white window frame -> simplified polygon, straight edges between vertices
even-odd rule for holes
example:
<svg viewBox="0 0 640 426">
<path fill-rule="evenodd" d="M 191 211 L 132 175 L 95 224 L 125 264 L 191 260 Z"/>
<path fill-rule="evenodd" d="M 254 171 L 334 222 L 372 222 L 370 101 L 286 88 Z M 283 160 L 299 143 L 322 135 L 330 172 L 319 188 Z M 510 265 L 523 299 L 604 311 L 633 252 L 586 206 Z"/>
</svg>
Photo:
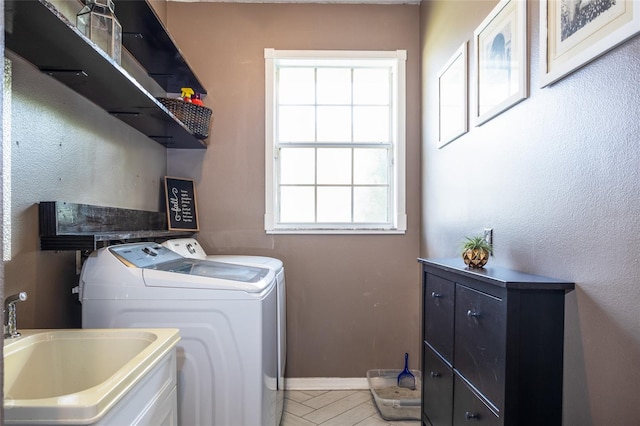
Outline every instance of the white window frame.
<svg viewBox="0 0 640 426">
<path fill-rule="evenodd" d="M 278 50 L 271 48 L 264 48 L 265 64 L 265 211 L 264 224 L 266 233 L 271 234 L 402 234 L 406 232 L 407 225 L 406 208 L 406 59 L 406 50 L 384 51 L 342 51 L 320 50 Z M 396 110 L 392 139 L 393 145 L 393 175 L 391 179 L 394 211 L 390 223 L 382 226 L 351 224 L 345 225 L 339 224 L 328 226 L 316 223 L 302 224 L 276 223 L 276 211 L 279 207 L 277 198 L 278 178 L 275 165 L 277 158 L 275 115 L 276 101 L 276 71 L 280 59 L 363 60 L 395 60 L 394 87 L 394 101 Z"/>
</svg>

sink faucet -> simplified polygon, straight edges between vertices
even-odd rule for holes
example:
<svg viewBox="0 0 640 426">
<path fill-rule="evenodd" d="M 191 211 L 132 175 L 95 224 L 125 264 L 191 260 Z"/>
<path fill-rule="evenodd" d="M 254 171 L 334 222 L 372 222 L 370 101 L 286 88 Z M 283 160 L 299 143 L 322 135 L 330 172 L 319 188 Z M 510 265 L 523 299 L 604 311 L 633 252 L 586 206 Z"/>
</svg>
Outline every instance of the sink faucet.
<svg viewBox="0 0 640 426">
<path fill-rule="evenodd" d="M 20 301 L 24 301 L 27 300 L 27 292 L 20 292 L 20 293 L 12 295 L 6 298 L 4 304 L 4 316 L 5 314 L 4 322 L 4 338 L 13 338 L 21 336 L 17 329 L 17 312 L 15 304 Z"/>
</svg>

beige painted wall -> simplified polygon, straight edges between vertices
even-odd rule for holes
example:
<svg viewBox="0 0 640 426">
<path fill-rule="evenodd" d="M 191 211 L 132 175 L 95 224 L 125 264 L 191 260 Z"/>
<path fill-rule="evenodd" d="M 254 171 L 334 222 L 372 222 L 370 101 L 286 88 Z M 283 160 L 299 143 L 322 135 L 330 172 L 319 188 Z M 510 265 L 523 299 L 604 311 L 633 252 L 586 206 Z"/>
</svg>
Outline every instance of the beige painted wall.
<svg viewBox="0 0 640 426">
<path fill-rule="evenodd" d="M 640 193 L 638 136 L 640 131 L 640 41 L 637 37 L 547 89 L 539 89 L 538 2 L 529 1 L 530 95 L 528 99 L 441 149 L 437 149 L 437 72 L 463 41 L 473 39 L 473 31 L 498 1 L 423 1 L 421 34 L 423 95 L 422 192 L 422 255 L 436 257 L 454 256 L 462 236 L 490 227 L 494 229 L 495 255 L 489 262 L 514 269 L 575 281 L 578 288 L 566 297 L 564 399 L 564 424 L 568 426 L 638 425 L 640 409 L 637 399 L 640 392 L 640 309 L 638 237 L 640 226 Z M 465 175 L 470 169 L 475 174 L 471 184 Z"/>
<path fill-rule="evenodd" d="M 272 256 L 284 260 L 287 276 L 288 350 L 287 376 L 292 377 L 363 377 L 369 368 L 401 368 L 404 351 L 409 351 L 412 368 L 419 367 L 419 268 L 416 260 L 419 249 L 419 170 L 420 134 L 419 111 L 419 7 L 414 5 L 377 6 L 365 5 L 183 3 L 169 2 L 167 13 L 168 29 L 209 91 L 205 103 L 215 111 L 209 148 L 206 152 L 169 151 L 168 174 L 195 178 L 197 185 L 201 231 L 197 237 L 209 253 L 239 253 Z M 381 236 L 293 235 L 266 235 L 263 226 L 264 204 L 264 51 L 266 47 L 281 49 L 408 49 L 407 72 L 407 208 L 409 225 L 406 235 Z"/>
</svg>

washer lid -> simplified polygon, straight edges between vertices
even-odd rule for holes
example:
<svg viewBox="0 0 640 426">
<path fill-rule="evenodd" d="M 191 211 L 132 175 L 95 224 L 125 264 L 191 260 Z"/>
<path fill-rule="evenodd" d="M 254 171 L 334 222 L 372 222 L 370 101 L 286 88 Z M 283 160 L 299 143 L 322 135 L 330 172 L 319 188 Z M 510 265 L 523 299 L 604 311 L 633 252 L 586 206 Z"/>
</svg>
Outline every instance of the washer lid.
<svg viewBox="0 0 640 426">
<path fill-rule="evenodd" d="M 250 266 L 230 264 L 206 260 L 183 258 L 178 260 L 161 263 L 154 266 L 153 269 L 160 271 L 164 271 L 188 275 L 251 283 L 257 283 L 264 279 L 269 273 L 269 269 L 259 268 Z"/>
<path fill-rule="evenodd" d="M 283 262 L 277 258 L 249 255 L 209 255 L 205 257 L 207 260 L 228 263 L 251 266 L 262 268 L 267 268 L 271 269 L 276 273 L 283 268 Z"/>
<path fill-rule="evenodd" d="M 199 259 L 186 258 L 161 245 L 153 243 L 134 243 L 109 247 L 109 251 L 128 268 L 141 269 L 145 287 L 189 288 L 244 291 L 251 293 L 260 292 L 271 286 L 275 278 L 274 274 L 270 269 L 244 265 L 240 265 Z"/>
</svg>

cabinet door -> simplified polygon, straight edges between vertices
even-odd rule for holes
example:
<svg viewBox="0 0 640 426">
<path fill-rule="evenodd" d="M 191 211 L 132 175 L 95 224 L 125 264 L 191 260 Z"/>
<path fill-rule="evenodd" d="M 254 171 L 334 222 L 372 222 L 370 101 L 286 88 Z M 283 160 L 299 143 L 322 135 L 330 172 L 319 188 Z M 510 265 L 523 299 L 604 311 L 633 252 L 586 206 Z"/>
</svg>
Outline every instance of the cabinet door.
<svg viewBox="0 0 640 426">
<path fill-rule="evenodd" d="M 422 397 L 422 410 L 429 420 L 432 426 L 449 426 L 452 424 L 453 406 L 453 370 L 445 363 L 425 344 L 422 345 L 424 349 L 423 353 L 424 367 Z"/>
<path fill-rule="evenodd" d="M 455 286 L 453 282 L 432 274 L 425 274 L 424 309 L 424 321 L 423 328 L 425 336 L 425 340 L 451 364 L 453 360 L 454 304 Z"/>
<path fill-rule="evenodd" d="M 453 424 L 456 426 L 470 426 L 474 425 L 489 426 L 500 426 L 502 423 L 500 418 L 495 415 L 492 411 L 467 385 L 460 377 L 456 376 L 454 384 L 455 391 L 454 404 L 454 420 Z"/>
<path fill-rule="evenodd" d="M 455 327 L 456 331 L 455 342 L 455 368 L 489 400 L 500 410 L 503 408 L 505 380 L 506 312 L 506 303 L 501 299 L 462 285 L 456 285 L 456 292 Z"/>
</svg>

